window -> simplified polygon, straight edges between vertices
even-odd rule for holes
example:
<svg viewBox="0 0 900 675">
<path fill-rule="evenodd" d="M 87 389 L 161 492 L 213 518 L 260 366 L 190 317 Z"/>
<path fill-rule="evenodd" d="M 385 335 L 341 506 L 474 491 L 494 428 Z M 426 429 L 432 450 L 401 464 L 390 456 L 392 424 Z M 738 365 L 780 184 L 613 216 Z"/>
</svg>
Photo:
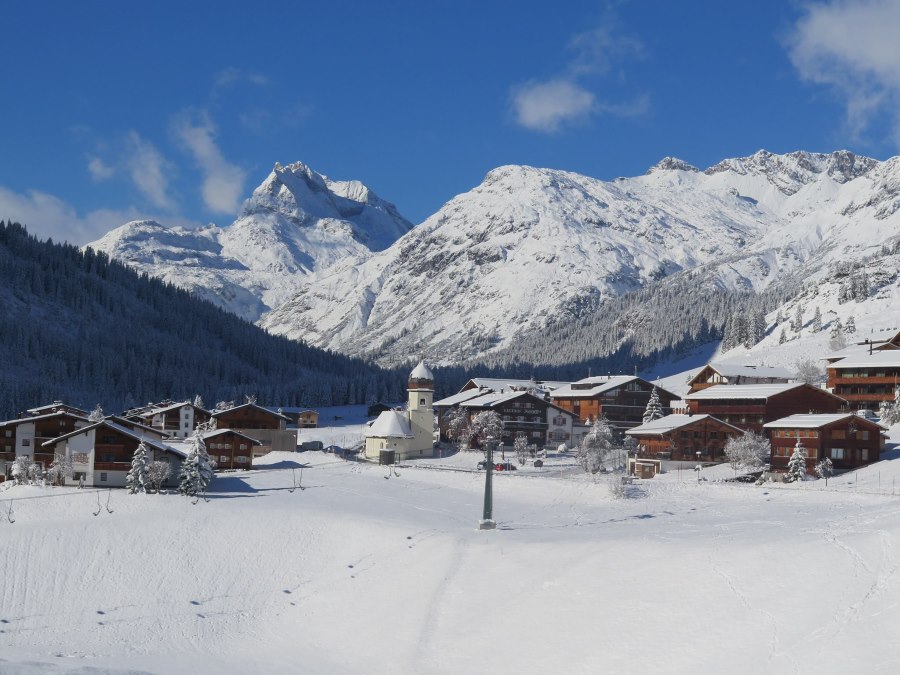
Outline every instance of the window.
<svg viewBox="0 0 900 675">
<path fill-rule="evenodd" d="M 844 429 L 833 429 L 831 432 L 831 438 L 836 439 L 846 439 L 846 433 Z"/>
<path fill-rule="evenodd" d="M 12 431 L 11 429 L 7 429 L 6 431 L 5 429 L 5 437 L 10 438 L 8 437 L 12 437 Z"/>
<path fill-rule="evenodd" d="M 244 464 L 248 463 L 248 457 L 244 456 L 237 456 L 235 459 L 238 464 Z M 383 444 L 382 442 L 382 446 L 383 448 Z"/>
<path fill-rule="evenodd" d="M 426 399 L 424 398 L 420 398 L 420 406 L 425 406 L 426 404 Z"/>
<path fill-rule="evenodd" d="M 26 439 L 22 439 L 22 446 L 25 447 L 30 447 L 31 443 L 31 439 L 25 438 Z"/>
<path fill-rule="evenodd" d="M 242 450 L 246 450 L 247 448 L 247 444 L 243 444 L 243 443 L 239 445 L 241 451 Z"/>
<path fill-rule="evenodd" d="M 862 431 L 858 431 L 857 436 L 860 440 L 869 440 L 869 431 L 867 430 L 860 430 Z"/>
<path fill-rule="evenodd" d="M 842 460 L 845 458 L 844 449 L 842 448 L 831 448 L 830 453 L 831 459 L 836 460 Z"/>
<path fill-rule="evenodd" d="M 718 437 L 718 433 L 715 431 L 711 431 L 709 434 L 709 438 L 712 439 L 717 439 Z"/>
<path fill-rule="evenodd" d="M 869 453 L 867 448 L 863 448 L 862 450 L 861 448 L 861 461 L 865 462 L 868 461 L 869 457 Z"/>
<path fill-rule="evenodd" d="M 686 431 L 681 431 L 680 434 L 680 438 L 685 439 L 689 438 L 688 437 L 688 432 Z"/>
<path fill-rule="evenodd" d="M 225 455 L 221 455 L 219 458 L 220 463 L 227 463 L 228 461 L 228 457 Z"/>
<path fill-rule="evenodd" d="M 108 474 L 105 472 L 101 472 L 100 477 L 100 481 L 102 482 L 106 482 Z"/>
</svg>

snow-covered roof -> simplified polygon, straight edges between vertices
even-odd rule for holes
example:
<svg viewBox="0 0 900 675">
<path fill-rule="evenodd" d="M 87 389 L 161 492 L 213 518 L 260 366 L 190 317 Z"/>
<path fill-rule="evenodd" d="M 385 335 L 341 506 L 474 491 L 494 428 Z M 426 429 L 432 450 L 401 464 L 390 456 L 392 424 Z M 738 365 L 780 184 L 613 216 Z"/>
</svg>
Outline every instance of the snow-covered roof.
<svg viewBox="0 0 900 675">
<path fill-rule="evenodd" d="M 536 387 L 543 390 L 552 391 L 561 387 L 569 386 L 567 382 L 513 379 L 491 378 L 486 378 L 476 377 L 469 380 L 476 387 L 499 392 L 517 390 L 526 390 Z"/>
<path fill-rule="evenodd" d="M 412 371 L 409 376 L 410 379 L 428 380 L 433 381 L 434 377 L 431 371 L 425 364 L 424 359 L 418 363 L 418 364 Z"/>
<path fill-rule="evenodd" d="M 834 414 L 797 414 L 786 417 L 764 424 L 763 428 L 819 428 L 852 417 L 859 421 L 879 427 L 887 431 L 887 427 L 866 419 L 853 413 L 836 413 Z"/>
<path fill-rule="evenodd" d="M 186 406 L 208 413 L 208 411 L 203 408 L 196 406 L 190 401 L 184 401 L 182 402 L 162 405 L 161 407 L 155 407 L 150 409 L 145 412 L 140 413 L 140 416 L 148 416 L 165 413 L 175 409 L 179 409 Z"/>
<path fill-rule="evenodd" d="M 9 426 L 16 426 L 20 424 L 27 423 L 59 417 L 71 417 L 81 421 L 87 421 L 87 417 L 86 417 L 65 411 L 57 411 L 57 412 L 14 419 L 0 422 L 0 427 Z"/>
<path fill-rule="evenodd" d="M 900 350 L 882 350 L 873 352 L 870 356 L 868 351 L 844 358 L 830 366 L 833 368 L 854 368 L 885 367 L 900 367 Z"/>
<path fill-rule="evenodd" d="M 187 456 L 181 450 L 161 441 L 158 436 L 152 436 L 130 428 L 116 422 L 111 418 L 108 417 L 87 426 L 62 435 L 43 443 L 41 447 L 49 447 L 69 438 L 79 434 L 86 433 L 100 427 L 105 427 L 113 430 L 123 435 L 142 442 L 151 447 L 166 452 L 174 452 L 182 456 Z"/>
<path fill-rule="evenodd" d="M 58 408 L 64 408 L 71 412 L 76 410 L 76 414 L 80 413 L 86 416 L 90 413 L 74 406 L 68 405 L 61 401 L 55 401 L 50 404 L 27 409 L 26 412 L 34 414 L 40 414 L 46 410 L 52 410 Z"/>
<path fill-rule="evenodd" d="M 676 429 L 687 426 L 701 420 L 712 417 L 706 414 L 690 415 L 673 414 L 649 422 L 625 431 L 625 435 L 662 435 Z M 722 424 L 742 433 L 742 430 L 724 422 L 717 420 Z"/>
<path fill-rule="evenodd" d="M 459 407 L 485 408 L 490 407 L 524 395 L 528 395 L 528 392 L 518 391 L 508 391 L 506 392 L 483 392 L 480 396 L 461 402 Z"/>
<path fill-rule="evenodd" d="M 741 399 L 766 399 L 793 389 L 806 386 L 802 383 L 772 383 L 770 384 L 723 385 L 717 385 L 689 394 L 683 397 L 687 400 Z"/>
<path fill-rule="evenodd" d="M 710 363 L 708 366 L 723 376 L 728 377 L 751 377 L 792 379 L 795 375 L 783 367 L 760 366 L 752 365 L 718 364 Z"/>
<path fill-rule="evenodd" d="M 262 445 L 262 442 L 232 429 L 221 429 L 208 432 L 202 434 L 202 438 L 205 440 L 229 433 L 247 440 L 257 445 Z"/>
<path fill-rule="evenodd" d="M 559 388 L 551 393 L 552 398 L 591 398 L 597 395 L 624 385 L 636 380 L 640 378 L 634 376 L 624 375 L 608 376 L 597 376 L 586 378 Z"/>
<path fill-rule="evenodd" d="M 407 413 L 400 411 L 383 411 L 369 427 L 365 430 L 365 437 L 386 438 L 414 438 Z"/>
<path fill-rule="evenodd" d="M 211 416 L 215 417 L 243 408 L 250 407 L 263 412 L 283 419 L 289 422 L 293 421 L 284 415 L 254 403 L 247 403 L 239 405 L 223 410 L 218 410 L 211 412 Z"/>
<path fill-rule="evenodd" d="M 446 407 L 451 407 L 471 399 L 485 395 L 486 392 L 476 388 L 463 391 L 440 400 L 433 402 L 433 408 Z"/>
</svg>

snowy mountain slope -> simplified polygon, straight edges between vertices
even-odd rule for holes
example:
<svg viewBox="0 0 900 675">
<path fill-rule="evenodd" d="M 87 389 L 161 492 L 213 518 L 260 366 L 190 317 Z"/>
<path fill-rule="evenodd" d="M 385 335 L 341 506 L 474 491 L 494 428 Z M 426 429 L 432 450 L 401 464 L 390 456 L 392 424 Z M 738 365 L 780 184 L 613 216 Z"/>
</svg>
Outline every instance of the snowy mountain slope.
<svg viewBox="0 0 900 675">
<path fill-rule="evenodd" d="M 881 162 L 842 151 L 826 155 L 801 152 L 779 155 L 761 151 L 748 158 L 727 160 L 702 172 L 680 160 L 667 157 L 643 176 L 606 182 L 567 172 L 519 166 L 501 167 L 490 172 L 480 186 L 456 198 L 385 251 L 360 264 L 346 261 L 309 277 L 292 300 L 267 315 L 261 322 L 268 330 L 348 353 L 370 355 L 387 364 L 400 361 L 424 348 L 442 363 L 456 363 L 515 343 L 517 335 L 597 308 L 602 301 L 682 271 L 695 269 L 722 288 L 760 290 L 798 273 L 811 274 L 833 261 L 870 255 L 899 230 L 900 158 Z"/>
<path fill-rule="evenodd" d="M 284 167 L 278 164 L 244 204 L 238 218 L 229 226 L 222 228 L 211 226 L 194 232 L 146 221 L 129 222 L 89 245 L 144 271 L 192 291 L 249 320 L 256 320 L 265 312 L 292 297 L 301 279 L 312 272 L 341 260 L 363 258 L 388 246 L 412 227 L 389 202 L 383 200 L 358 181 L 333 181 L 298 162 Z"/>
</svg>

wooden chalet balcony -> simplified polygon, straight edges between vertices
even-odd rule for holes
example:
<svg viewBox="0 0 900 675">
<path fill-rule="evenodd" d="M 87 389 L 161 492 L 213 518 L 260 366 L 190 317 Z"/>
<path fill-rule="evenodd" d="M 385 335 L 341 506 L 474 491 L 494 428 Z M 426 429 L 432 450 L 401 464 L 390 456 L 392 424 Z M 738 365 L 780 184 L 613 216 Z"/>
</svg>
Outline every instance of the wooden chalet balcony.
<svg viewBox="0 0 900 675">
<path fill-rule="evenodd" d="M 129 471 L 131 468 L 131 462 L 95 462 L 94 467 L 94 471 Z"/>
<path fill-rule="evenodd" d="M 894 401 L 894 393 L 881 393 L 877 392 L 871 393 L 848 393 L 836 392 L 836 395 L 850 402 L 861 402 L 884 401 Z"/>
<path fill-rule="evenodd" d="M 840 376 L 829 378 L 829 380 L 834 386 L 841 385 L 857 386 L 862 385 L 877 384 L 894 386 L 900 384 L 900 379 L 897 375 L 874 376 L 867 376 L 852 376 L 854 377 Z"/>
<path fill-rule="evenodd" d="M 695 410 L 695 414 L 710 414 L 715 415 L 719 414 L 734 415 L 759 416 L 767 414 L 765 405 L 727 405 L 709 404 L 707 405 L 699 405 Z"/>
</svg>

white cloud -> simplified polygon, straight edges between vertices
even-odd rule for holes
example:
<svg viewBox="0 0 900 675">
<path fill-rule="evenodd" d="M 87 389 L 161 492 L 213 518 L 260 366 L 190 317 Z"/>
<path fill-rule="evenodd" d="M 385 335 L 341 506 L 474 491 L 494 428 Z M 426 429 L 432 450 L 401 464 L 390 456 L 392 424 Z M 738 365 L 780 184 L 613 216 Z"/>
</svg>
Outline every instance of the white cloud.
<svg viewBox="0 0 900 675">
<path fill-rule="evenodd" d="M 203 199 L 208 209 L 214 212 L 228 214 L 236 214 L 243 194 L 246 175 L 242 169 L 226 160 L 215 141 L 216 128 L 206 111 L 192 111 L 188 110 L 176 116 L 173 127 L 175 137 L 192 156 L 204 175 L 202 190 Z"/>
<path fill-rule="evenodd" d="M 131 131 L 127 136 L 127 149 L 124 163 L 130 177 L 137 188 L 155 207 L 166 209 L 171 209 L 173 205 L 172 201 L 168 194 L 168 175 L 170 171 L 170 165 L 152 143 L 143 139 L 136 131 Z"/>
<path fill-rule="evenodd" d="M 241 69 L 234 67 L 229 67 L 219 71 L 214 75 L 213 82 L 213 94 L 241 83 L 247 83 L 256 86 L 266 86 L 272 82 L 266 75 L 257 72 Z"/>
<path fill-rule="evenodd" d="M 100 182 L 112 178 L 115 174 L 115 168 L 107 164 L 100 157 L 90 157 L 88 164 L 88 170 L 92 179 L 96 182 Z"/>
<path fill-rule="evenodd" d="M 568 46 L 575 53 L 561 73 L 542 81 L 533 80 L 511 88 L 511 105 L 514 121 L 525 129 L 554 134 L 567 125 L 583 123 L 593 116 L 604 113 L 625 116 L 643 114 L 649 107 L 649 98 L 644 95 L 632 102 L 601 101 L 584 80 L 609 75 L 616 62 L 627 57 L 641 57 L 645 51 L 642 43 L 635 38 L 619 34 L 615 29 L 616 23 L 611 17 L 603 26 L 574 35 Z"/>
<path fill-rule="evenodd" d="M 573 82 L 566 80 L 552 80 L 545 82 L 534 82 L 519 86 L 513 91 L 513 110 L 517 124 L 527 129 L 551 133 L 558 131 L 563 124 L 586 119 L 596 106 L 596 96 Z"/>
<path fill-rule="evenodd" d="M 19 193 L 0 186 L 0 219 L 16 221 L 26 226 L 30 232 L 41 238 L 51 237 L 56 241 L 67 241 L 74 244 L 81 245 L 97 239 L 109 231 L 132 220 L 153 219 L 170 226 L 196 227 L 200 224 L 179 217 L 154 215 L 132 207 L 123 210 L 107 209 L 98 209 L 81 216 L 72 205 L 51 194 L 35 190 Z"/>
<path fill-rule="evenodd" d="M 861 134 L 878 114 L 888 113 L 894 126 L 895 142 L 900 145 L 900 42 L 896 29 L 900 24 L 900 0 L 863 0 L 855 2 L 834 0 L 830 2 L 809 4 L 786 40 L 790 59 L 803 79 L 831 87 L 845 103 L 849 131 L 855 135 Z"/>
</svg>

